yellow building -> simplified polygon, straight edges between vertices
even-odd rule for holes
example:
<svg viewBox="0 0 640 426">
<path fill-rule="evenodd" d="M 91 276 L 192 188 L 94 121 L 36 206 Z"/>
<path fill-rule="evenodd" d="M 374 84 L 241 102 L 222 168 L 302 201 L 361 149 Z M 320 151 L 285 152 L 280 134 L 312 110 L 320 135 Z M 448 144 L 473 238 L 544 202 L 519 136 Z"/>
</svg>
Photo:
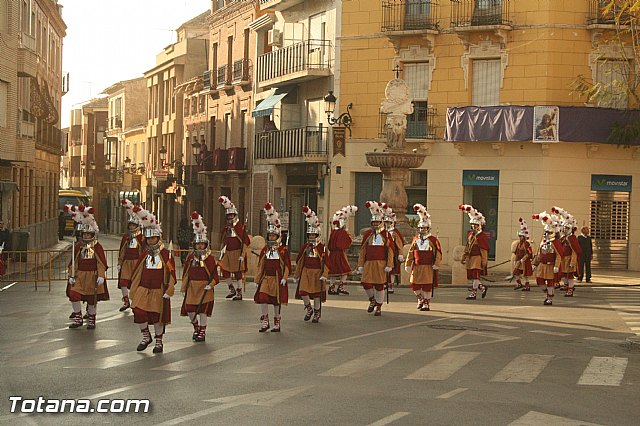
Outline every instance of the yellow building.
<svg viewBox="0 0 640 426">
<path fill-rule="evenodd" d="M 369 218 L 363 201 L 378 198 L 382 182 L 380 170 L 367 165 L 364 153 L 385 148 L 381 133 L 380 105 L 387 82 L 394 77 L 394 67 L 408 84 L 415 111 L 408 119 L 407 133 L 408 149 L 428 154 L 422 166 L 407 175 L 409 204 L 425 201 L 444 249 L 444 262 L 451 265 L 453 248 L 462 243 L 468 225 L 466 217 L 456 207 L 469 202 L 485 214 L 492 239 L 491 258 L 498 262 L 509 259 L 511 242 L 516 238 L 519 216 L 528 219 L 533 238 L 539 243 L 542 227 L 530 219 L 532 215 L 559 205 L 575 215 L 579 225 L 591 226 L 594 238 L 594 266 L 640 270 L 640 201 L 632 195 L 640 179 L 640 145 L 624 150 L 607 140 L 608 130 L 621 113 L 605 107 L 627 108 L 629 102 L 622 93 L 614 93 L 609 105 L 584 105 L 584 100 L 571 92 L 571 83 L 581 74 L 591 81 L 606 83 L 631 66 L 615 43 L 609 43 L 614 31 L 610 19 L 597 10 L 597 0 L 540 1 L 432 0 L 354 0 L 342 2 L 335 80 L 336 110 L 343 113 L 346 104 L 353 103 L 353 136 L 346 141 L 346 156 L 331 156 L 329 212 L 353 202 L 361 208 L 354 227 L 367 227 Z M 536 134 L 534 130 L 544 115 L 554 118 L 554 134 Z"/>
</svg>

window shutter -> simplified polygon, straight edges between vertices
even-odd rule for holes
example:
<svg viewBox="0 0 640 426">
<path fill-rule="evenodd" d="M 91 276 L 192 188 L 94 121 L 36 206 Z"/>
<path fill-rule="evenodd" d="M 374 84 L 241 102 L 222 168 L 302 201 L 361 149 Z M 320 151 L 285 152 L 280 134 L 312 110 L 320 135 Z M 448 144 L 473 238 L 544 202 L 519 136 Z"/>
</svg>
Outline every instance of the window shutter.
<svg viewBox="0 0 640 426">
<path fill-rule="evenodd" d="M 501 75 L 500 67 L 501 63 L 500 59 L 479 59 L 473 61 L 472 68 L 472 104 L 475 106 L 486 106 L 499 105 L 499 99 Z"/>
</svg>

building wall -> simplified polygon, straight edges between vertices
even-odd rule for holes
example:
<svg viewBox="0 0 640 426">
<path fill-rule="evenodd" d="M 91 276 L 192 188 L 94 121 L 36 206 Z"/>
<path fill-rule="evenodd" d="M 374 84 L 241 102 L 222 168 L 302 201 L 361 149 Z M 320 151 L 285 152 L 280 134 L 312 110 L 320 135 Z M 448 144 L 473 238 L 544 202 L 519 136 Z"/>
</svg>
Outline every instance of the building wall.
<svg viewBox="0 0 640 426">
<path fill-rule="evenodd" d="M 387 82 L 394 77 L 392 69 L 397 63 L 428 60 L 433 65 L 427 103 L 436 108 L 436 140 L 409 140 L 407 150 L 415 149 L 429 154 L 421 168 L 428 173 L 426 204 L 443 245 L 445 263 L 451 264 L 452 249 L 463 242 L 463 230 L 467 228 L 468 218 L 457 210 L 464 197 L 462 170 L 500 170 L 496 263 L 509 258 L 511 241 L 516 238 L 519 218 L 560 205 L 575 215 L 580 225 L 589 223 L 591 174 L 631 175 L 635 183 L 639 177 L 639 152 L 602 144 L 591 152 L 589 143 L 534 144 L 530 142 L 453 144 L 442 141 L 447 107 L 471 105 L 472 96 L 471 77 L 474 58 L 501 58 L 503 71 L 500 93 L 500 105 L 583 105 L 583 100 L 571 93 L 570 83 L 579 75 L 592 76 L 592 54 L 605 48 L 607 33 L 598 39 L 586 25 L 588 2 L 580 1 L 550 2 L 510 2 L 514 28 L 504 33 L 502 38 L 491 32 L 456 34 L 451 28 L 451 2 L 440 2 L 440 34 L 431 36 L 388 38 L 381 31 L 381 2 L 355 0 L 342 3 L 338 85 L 338 110 L 343 110 L 346 103 L 353 102 L 353 137 L 347 140 L 346 155 L 331 158 L 330 195 L 330 211 L 353 202 L 355 195 L 355 173 L 380 171 L 366 164 L 364 152 L 385 149 L 384 139 L 379 139 L 380 120 L 379 111 Z M 632 194 L 630 210 L 629 270 L 640 270 L 640 205 Z M 541 226 L 528 219 L 534 240 L 539 243 Z M 337 165 L 343 169 L 341 175 L 335 175 Z M 632 190 L 640 191 L 637 182 Z"/>
</svg>

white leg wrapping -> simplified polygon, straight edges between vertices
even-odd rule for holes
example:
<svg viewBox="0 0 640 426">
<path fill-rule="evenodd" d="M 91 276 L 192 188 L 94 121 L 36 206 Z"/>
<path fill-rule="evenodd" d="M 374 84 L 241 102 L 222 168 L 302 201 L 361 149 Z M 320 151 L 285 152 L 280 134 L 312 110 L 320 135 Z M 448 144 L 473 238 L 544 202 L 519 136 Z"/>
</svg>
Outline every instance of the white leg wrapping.
<svg viewBox="0 0 640 426">
<path fill-rule="evenodd" d="M 425 300 L 430 300 L 431 296 L 431 292 L 426 292 L 428 291 L 421 290 L 422 296 Z"/>
<path fill-rule="evenodd" d="M 367 295 L 368 298 L 370 298 L 374 296 L 374 289 L 372 288 L 370 289 L 365 289 L 365 291 Z"/>
<path fill-rule="evenodd" d="M 88 305 L 87 308 L 87 313 L 91 315 L 95 315 L 96 313 L 96 306 L 94 305 Z"/>
<path fill-rule="evenodd" d="M 318 298 L 314 298 L 314 309 L 320 309 L 321 305 L 321 300 L 318 296 Z"/>
<path fill-rule="evenodd" d="M 123 297 L 127 297 L 129 294 L 129 289 L 127 287 L 123 287 L 120 289 Z"/>
<path fill-rule="evenodd" d="M 344 276 L 343 274 L 340 278 L 340 280 L 341 284 L 342 284 L 346 283 L 347 277 L 346 273 Z"/>
<path fill-rule="evenodd" d="M 193 323 L 195 318 L 195 312 L 189 312 L 187 313 L 191 323 Z"/>
<path fill-rule="evenodd" d="M 261 313 L 263 316 L 268 315 L 268 304 L 262 304 L 260 305 L 261 309 Z"/>
<path fill-rule="evenodd" d="M 376 303 L 381 304 L 383 303 L 384 297 L 384 291 L 381 291 L 375 290 L 375 297 Z"/>
<path fill-rule="evenodd" d="M 154 332 L 156 336 L 161 336 L 163 333 L 164 328 L 162 323 L 158 322 L 158 323 L 153 324 Z"/>
<path fill-rule="evenodd" d="M 224 280 L 227 285 L 229 288 L 233 287 L 232 280 L 232 279 L 230 276 L 229 278 L 225 278 Z"/>
<path fill-rule="evenodd" d="M 302 295 L 301 297 L 304 302 L 305 305 L 309 305 L 310 303 L 310 299 L 308 295 Z"/>
<path fill-rule="evenodd" d="M 549 296 L 553 296 L 554 294 L 554 290 L 555 290 L 554 286 L 550 286 L 552 287 L 547 287 L 547 293 Z"/>
<path fill-rule="evenodd" d="M 478 289 L 480 284 L 480 280 L 476 279 L 474 279 L 473 282 L 473 289 L 476 290 Z"/>
<path fill-rule="evenodd" d="M 235 281 L 236 285 L 236 288 L 240 290 L 242 289 L 242 280 L 237 280 Z"/>
<path fill-rule="evenodd" d="M 279 318 L 280 316 L 281 308 L 282 307 L 278 305 L 274 305 L 274 316 Z"/>
<path fill-rule="evenodd" d="M 575 284 L 575 281 L 572 279 L 567 279 L 567 281 L 569 288 L 574 288 Z"/>
<path fill-rule="evenodd" d="M 206 313 L 200 313 L 199 316 L 199 325 L 202 326 L 206 326 L 207 321 L 207 317 Z"/>
<path fill-rule="evenodd" d="M 75 302 L 71 302 L 72 306 L 73 313 L 74 312 L 80 312 L 81 310 L 81 302 L 79 301 Z"/>
<path fill-rule="evenodd" d="M 140 330 L 144 330 L 144 329 L 148 328 L 148 324 L 149 323 L 146 322 L 142 323 L 138 324 L 138 325 L 140 329 Z"/>
<path fill-rule="evenodd" d="M 415 292 L 414 290 L 414 293 L 418 299 L 422 299 L 423 297 L 422 293 L 424 293 L 420 290 L 416 290 Z"/>
</svg>

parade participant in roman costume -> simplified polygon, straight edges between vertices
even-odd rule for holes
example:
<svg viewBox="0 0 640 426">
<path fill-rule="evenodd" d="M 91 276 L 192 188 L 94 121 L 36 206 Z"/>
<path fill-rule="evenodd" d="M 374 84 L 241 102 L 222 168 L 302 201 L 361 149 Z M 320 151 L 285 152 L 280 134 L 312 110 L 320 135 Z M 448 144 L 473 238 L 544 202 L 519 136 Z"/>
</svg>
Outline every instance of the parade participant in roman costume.
<svg viewBox="0 0 640 426">
<path fill-rule="evenodd" d="M 348 250 L 352 243 L 352 239 L 347 229 L 347 225 L 348 217 L 355 215 L 358 209 L 357 206 L 345 206 L 334 214 L 332 220 L 333 228 L 330 234 L 327 246 L 329 253 L 327 262 L 329 269 L 329 277 L 330 285 L 328 294 L 343 294 L 348 295 L 349 293 L 344 287 L 347 277 L 351 270 L 345 251 Z M 339 285 L 336 291 L 335 282 L 339 280 Z"/>
<path fill-rule="evenodd" d="M 439 266 L 442 260 L 442 251 L 439 240 L 431 234 L 431 224 L 430 215 L 423 204 L 415 204 L 413 208 L 420 218 L 418 225 L 418 234 L 412 241 L 409 248 L 407 258 L 405 262 L 405 269 L 410 275 L 410 285 L 412 290 L 416 296 L 418 302 L 417 309 L 423 311 L 430 311 L 430 301 L 433 295 L 434 288 L 438 286 L 438 272 Z"/>
<path fill-rule="evenodd" d="M 207 237 L 207 229 L 199 212 L 193 212 L 191 216 L 194 236 L 193 245 L 193 250 L 186 258 L 183 271 L 181 291 L 184 295 L 181 311 L 181 316 L 188 316 L 194 328 L 192 339 L 199 343 L 205 341 L 206 336 L 207 318 L 212 316 L 214 305 L 214 286 L 219 283 L 216 261 L 210 250 L 209 241 Z"/>
<path fill-rule="evenodd" d="M 280 332 L 281 326 L 281 306 L 288 304 L 288 292 L 287 279 L 291 272 L 291 263 L 289 254 L 286 246 L 281 245 L 281 225 L 278 214 L 270 202 L 264 206 L 267 222 L 267 231 L 266 246 L 261 250 L 258 263 L 258 271 L 254 281 L 259 285 L 254 296 L 254 302 L 261 305 L 261 327 L 258 332 L 266 332 L 270 326 L 268 312 L 268 304 L 274 305 L 274 326 L 270 332 Z"/>
<path fill-rule="evenodd" d="M 388 292 L 392 294 L 394 293 L 394 286 L 396 283 L 400 285 L 401 265 L 405 260 L 403 253 L 403 248 L 405 243 L 403 238 L 399 231 L 395 227 L 396 219 L 396 215 L 388 204 L 383 204 L 382 208 L 384 216 L 384 229 L 386 233 L 386 237 L 393 252 L 394 260 L 394 265 L 392 270 L 390 273 L 390 279 L 388 285 Z"/>
<path fill-rule="evenodd" d="M 373 312 L 375 308 L 374 316 L 380 316 L 383 301 L 384 289 L 389 279 L 388 274 L 393 270 L 393 252 L 385 235 L 384 229 L 382 228 L 383 214 L 380 203 L 376 201 L 367 201 L 365 205 L 371 212 L 371 228 L 364 233 L 359 255 L 357 273 L 362 275 L 361 283 L 369 299 L 369 305 L 366 312 Z"/>
<path fill-rule="evenodd" d="M 162 239 L 162 229 L 156 217 L 150 212 L 141 208 L 137 213 L 143 228 L 146 245 L 147 255 L 140 259 L 132 274 L 130 291 L 131 307 L 134 314 L 134 321 L 140 328 L 143 337 L 137 348 L 138 352 L 145 350 L 152 340 L 148 325 L 153 323 L 155 338 L 154 354 L 163 352 L 163 336 L 166 324 L 171 324 L 171 306 L 170 299 L 173 295 L 176 281 L 175 264 L 171 252 L 165 248 Z"/>
<path fill-rule="evenodd" d="M 537 285 L 541 286 L 545 286 L 546 294 L 544 305 L 552 305 L 555 288 L 556 274 L 558 273 L 561 259 L 562 244 L 556 238 L 556 234 L 560 231 L 561 227 L 558 216 L 544 212 L 531 216 L 533 220 L 539 220 L 544 227 L 544 235 L 540 242 L 538 249 L 533 261 Z"/>
<path fill-rule="evenodd" d="M 529 277 L 533 275 L 532 263 L 533 253 L 529 239 L 529 232 L 527 223 L 523 218 L 519 218 L 520 229 L 518 233 L 519 240 L 515 246 L 513 253 L 515 257 L 514 262 L 513 276 L 516 280 L 516 285 L 513 290 L 523 289 L 521 291 L 530 291 Z M 522 277 L 524 277 L 524 286 L 522 283 Z"/>
<path fill-rule="evenodd" d="M 567 211 L 560 207 L 554 206 L 551 211 L 561 217 L 562 235 L 560 240 L 562 244 L 563 248 L 561 253 L 562 259 L 559 272 L 558 279 L 562 281 L 564 285 L 565 297 L 573 297 L 575 285 L 575 279 L 579 274 L 578 268 L 579 264 L 578 260 L 582 252 L 579 242 L 575 234 L 577 227 L 577 222 L 574 217 Z"/>
<path fill-rule="evenodd" d="M 326 290 L 325 286 L 328 274 L 327 255 L 325 246 L 319 241 L 320 231 L 320 226 L 319 221 L 314 211 L 307 206 L 303 206 L 302 211 L 307 222 L 307 241 L 300 249 L 296 262 L 296 267 L 294 275 L 294 283 L 298 284 L 295 297 L 304 301 L 305 315 L 303 320 L 308 321 L 313 316 L 312 323 L 318 323 L 321 316 L 321 308 L 322 302 L 326 301 Z M 310 301 L 312 298 L 314 302 L 313 308 Z"/>
<path fill-rule="evenodd" d="M 140 207 L 134 205 L 129 199 L 123 199 L 122 204 L 126 209 L 128 214 L 127 229 L 127 233 L 123 235 L 120 244 L 117 269 L 118 269 L 118 288 L 121 288 L 123 305 L 119 310 L 124 311 L 130 307 L 129 290 L 131 283 L 131 276 L 134 268 L 142 257 L 146 256 L 146 250 L 144 246 L 144 239 L 139 218 L 136 214 Z"/>
<path fill-rule="evenodd" d="M 96 314 L 97 302 L 103 300 L 110 300 L 106 280 L 106 271 L 108 267 L 103 247 L 97 240 L 99 230 L 94 217 L 94 208 L 82 205 L 78 206 L 66 205 L 64 210 L 71 213 L 74 219 L 80 226 L 82 240 L 75 243 L 73 258 L 68 267 L 69 277 L 66 293 L 72 305 L 73 313 L 73 321 L 68 328 L 77 328 L 83 325 L 83 317 L 81 311 L 81 301 L 85 301 L 87 305 L 87 329 L 96 329 Z"/>
<path fill-rule="evenodd" d="M 481 283 L 480 278 L 482 275 L 486 275 L 487 271 L 489 244 L 488 236 L 483 232 L 484 225 L 486 224 L 484 215 L 470 205 L 460 205 L 458 208 L 468 214 L 471 226 L 471 230 L 468 234 L 467 241 L 461 263 L 466 266 L 467 272 L 467 279 L 472 280 L 472 288 L 469 295 L 467 296 L 467 300 L 475 300 L 478 290 L 481 292 L 481 297 L 485 298 L 488 289 L 486 285 Z"/>
<path fill-rule="evenodd" d="M 242 285 L 243 275 L 248 271 L 247 260 L 247 255 L 250 243 L 250 238 L 246 230 L 246 226 L 239 221 L 237 207 L 226 196 L 222 196 L 217 200 L 225 207 L 226 224 L 221 233 L 221 238 L 222 245 L 219 264 L 221 269 L 222 277 L 225 281 L 230 291 L 226 298 L 232 298 L 232 300 L 242 300 Z"/>
</svg>

